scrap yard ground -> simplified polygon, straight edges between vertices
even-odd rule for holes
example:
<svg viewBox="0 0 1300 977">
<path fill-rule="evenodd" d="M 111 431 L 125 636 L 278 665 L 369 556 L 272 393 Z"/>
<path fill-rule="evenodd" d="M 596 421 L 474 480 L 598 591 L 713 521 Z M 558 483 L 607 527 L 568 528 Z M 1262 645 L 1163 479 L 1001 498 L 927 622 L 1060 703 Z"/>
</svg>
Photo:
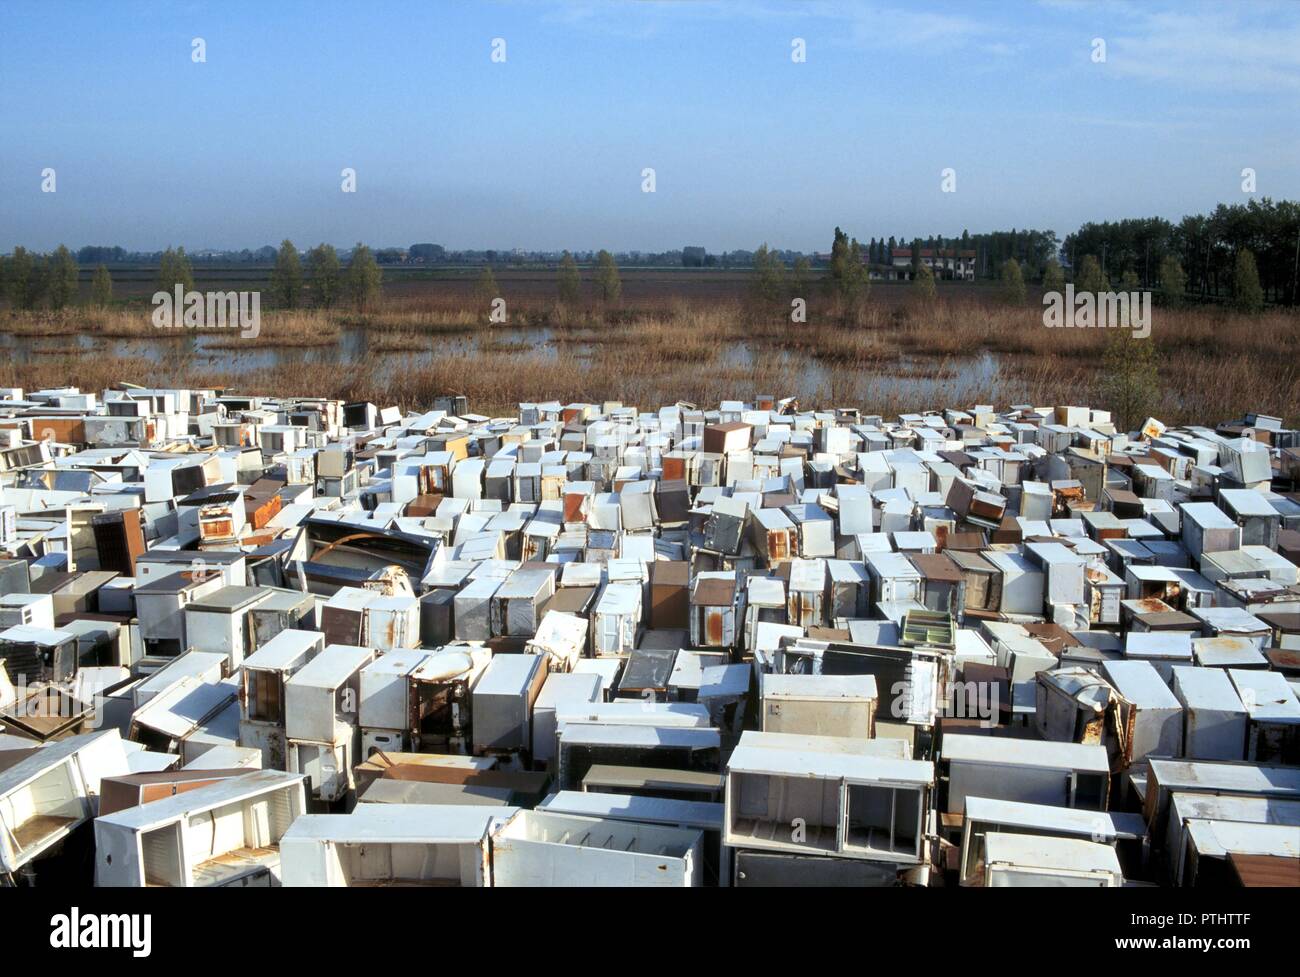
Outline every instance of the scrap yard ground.
<svg viewBox="0 0 1300 977">
<path fill-rule="evenodd" d="M 771 394 L 710 405 L 526 401 L 490 418 L 456 395 L 404 411 L 389 404 L 138 386 L 0 390 L 0 888 L 281 886 L 727 886 L 1206 887 L 1300 886 L 1300 431 L 1264 414 L 1127 430 L 1088 405 L 953 407 L 891 417 L 842 402 L 829 409 Z"/>
</svg>

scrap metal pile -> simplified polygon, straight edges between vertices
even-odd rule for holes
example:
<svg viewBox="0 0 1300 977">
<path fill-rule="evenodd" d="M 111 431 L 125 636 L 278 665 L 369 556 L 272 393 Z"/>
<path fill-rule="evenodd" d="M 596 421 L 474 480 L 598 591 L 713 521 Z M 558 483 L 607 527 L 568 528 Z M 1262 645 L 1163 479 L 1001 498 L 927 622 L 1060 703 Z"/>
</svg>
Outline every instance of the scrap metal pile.
<svg viewBox="0 0 1300 977">
<path fill-rule="evenodd" d="M 418 414 L 361 403 L 124 386 L 114 391 L 0 389 L 0 881 L 16 885 L 947 885 L 1300 884 L 1300 433 L 1265 415 L 1216 426 L 1118 432 L 1107 413 L 1076 406 L 977 406 L 887 418 L 850 408 L 816 410 L 765 395 L 717 406 L 523 403 L 514 417 L 483 417 L 453 396 Z"/>
</svg>

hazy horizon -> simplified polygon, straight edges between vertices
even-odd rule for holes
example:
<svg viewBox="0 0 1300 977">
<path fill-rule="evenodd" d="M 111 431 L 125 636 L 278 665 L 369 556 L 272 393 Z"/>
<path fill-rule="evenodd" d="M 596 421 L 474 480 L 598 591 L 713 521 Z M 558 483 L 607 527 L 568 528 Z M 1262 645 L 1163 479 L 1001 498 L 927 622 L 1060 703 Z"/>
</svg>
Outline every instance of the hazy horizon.
<svg viewBox="0 0 1300 977">
<path fill-rule="evenodd" d="M 1256 171 L 1256 197 L 1300 197 L 1300 156 L 1292 123 L 1300 104 L 1300 5 L 1266 2 L 1223 8 L 1212 4 L 1031 2 L 1002 6 L 935 4 L 917 12 L 898 4 L 736 2 L 389 4 L 375 10 L 328 4 L 85 5 L 17 2 L 0 7 L 0 106 L 7 132 L 0 144 L 0 250 L 110 244 L 147 252 L 178 244 L 192 251 L 253 249 L 288 238 L 304 249 L 320 241 L 388 247 L 430 241 L 451 249 L 664 251 L 697 244 L 714 253 L 769 245 L 807 252 L 828 250 L 835 225 L 863 240 L 1023 228 L 1052 229 L 1062 238 L 1085 221 L 1206 212 L 1221 202 L 1245 202 L 1241 170 Z M 340 191 L 345 166 L 356 171 L 356 193 Z M 57 192 L 41 192 L 44 169 L 56 171 Z M 956 170 L 956 193 L 941 191 L 944 169 Z M 192 61 L 192 39 L 203 38 L 206 62 Z M 806 62 L 791 60 L 796 37 L 806 43 Z M 646 167 L 655 169 L 655 193 L 642 192 Z M 491 59 L 497 38 L 505 42 L 505 63 Z M 1093 62 L 1096 38 L 1105 41 L 1105 62 Z"/>
</svg>

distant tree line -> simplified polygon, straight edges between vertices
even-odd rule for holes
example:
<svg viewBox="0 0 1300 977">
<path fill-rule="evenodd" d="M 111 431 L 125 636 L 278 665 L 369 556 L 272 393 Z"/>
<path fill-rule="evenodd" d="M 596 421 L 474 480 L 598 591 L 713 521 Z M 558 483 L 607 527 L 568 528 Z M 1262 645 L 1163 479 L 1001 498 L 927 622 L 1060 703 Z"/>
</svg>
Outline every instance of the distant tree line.
<svg viewBox="0 0 1300 977">
<path fill-rule="evenodd" d="M 593 281 L 595 297 L 603 306 L 614 307 L 620 303 L 622 291 L 621 278 L 618 266 L 612 253 L 602 249 L 595 255 Z M 566 250 L 562 254 L 556 270 L 557 298 L 560 306 L 572 306 L 578 304 L 582 297 L 582 279 L 578 264 L 573 254 Z M 491 277 L 490 265 L 485 271 L 478 288 L 479 298 L 489 300 L 496 297 L 496 282 Z"/>
<path fill-rule="evenodd" d="M 322 243 L 307 251 L 305 274 L 298 250 L 290 240 L 285 239 L 278 250 L 270 281 L 271 302 L 282 309 L 296 309 L 309 304 L 328 309 L 344 299 L 358 311 L 369 311 L 377 301 L 381 293 L 383 275 L 374 251 L 358 241 L 345 268 L 333 245 Z"/>
<path fill-rule="evenodd" d="M 270 304 L 291 310 L 309 304 L 328 309 L 344 298 L 361 312 L 371 308 L 380 295 L 383 274 L 371 249 L 358 242 L 345 267 L 334 247 L 323 243 L 307 252 L 305 272 L 298 250 L 287 238 L 276 253 L 270 281 Z M 48 255 L 37 254 L 17 245 L 9 256 L 0 256 L 0 291 L 15 309 L 32 310 L 43 308 L 58 310 L 75 303 L 78 297 L 80 262 L 66 246 L 61 245 Z M 170 292 L 179 286 L 186 292 L 194 289 L 193 262 L 183 247 L 169 247 L 157 255 L 156 289 Z M 103 308 L 112 304 L 113 280 L 107 265 L 99 262 L 91 278 L 88 305 Z M 101 253 L 114 249 L 92 249 Z"/>
<path fill-rule="evenodd" d="M 1230 297 L 1237 301 L 1242 286 L 1249 288 L 1249 280 L 1239 282 L 1239 273 L 1248 279 L 1253 263 L 1263 301 L 1297 305 L 1297 281 L 1300 270 L 1300 201 L 1260 199 L 1241 204 L 1221 204 L 1211 213 L 1184 216 L 1177 224 L 1156 217 L 1087 224 L 1066 238 L 1061 252 L 1077 269 L 1086 255 L 1097 259 L 1103 279 L 1112 283 L 1128 277 L 1146 289 L 1164 285 L 1164 271 L 1173 269 L 1172 259 L 1181 270 L 1187 295 L 1205 298 Z"/>
<path fill-rule="evenodd" d="M 15 247 L 11 255 L 0 258 L 0 290 L 15 309 L 30 310 L 46 307 L 57 311 L 75 302 L 78 296 L 80 270 L 77 259 L 66 246 L 61 245 L 48 255 L 30 252 L 21 246 Z M 101 264 L 96 270 L 92 279 L 90 300 L 93 305 L 106 306 L 111 299 L 112 283 L 106 268 Z"/>
<path fill-rule="evenodd" d="M 107 265 L 144 264 L 150 265 L 157 264 L 162 258 L 164 251 L 131 251 L 118 246 L 86 245 L 74 253 L 78 262 L 83 267 L 102 263 Z M 262 248 L 220 251 L 205 251 L 190 255 L 190 261 L 197 263 L 235 263 L 266 264 L 275 260 L 277 249 L 269 245 Z"/>
<path fill-rule="evenodd" d="M 908 251 L 913 270 L 922 265 L 917 250 L 949 250 L 974 252 L 976 260 L 976 277 L 998 278 L 1007 260 L 1014 260 L 1032 279 L 1039 280 L 1049 261 L 1057 258 L 1060 242 L 1053 230 L 1012 230 L 972 234 L 965 230 L 960 237 L 936 236 L 908 240 L 901 237 L 871 238 L 866 247 L 866 259 L 873 266 L 889 266 L 893 264 L 893 252 L 899 249 Z"/>
<path fill-rule="evenodd" d="M 864 246 L 837 228 L 829 257 L 763 246 L 753 251 L 741 249 L 712 254 L 698 244 L 661 252 L 564 251 L 558 262 L 560 302 L 574 302 L 577 268 L 594 267 L 597 292 L 604 303 L 619 301 L 618 267 L 754 268 L 760 280 L 756 292 L 770 297 L 803 278 L 810 279 L 814 262 L 825 270 L 831 295 L 842 314 L 859 310 L 869 288 L 869 268 L 893 266 L 895 250 L 905 251 L 915 281 L 925 249 L 974 252 L 977 277 L 999 281 L 1004 294 L 1013 299 L 1031 281 L 1051 290 L 1071 280 L 1077 289 L 1103 291 L 1113 287 L 1155 289 L 1163 302 L 1231 300 L 1238 309 L 1255 310 L 1270 302 L 1294 306 L 1300 299 L 1300 201 L 1260 199 L 1241 204 L 1220 204 L 1212 213 L 1187 215 L 1176 223 L 1157 217 L 1086 223 L 1062 242 L 1052 230 L 1016 229 L 950 236 L 870 238 Z M 556 266 L 555 252 L 478 250 L 451 251 L 433 242 L 373 250 L 360 244 L 349 254 L 322 243 L 302 257 L 288 240 L 279 246 L 188 255 L 182 248 L 136 253 L 117 246 L 89 245 L 73 253 L 62 245 L 46 256 L 17 246 L 10 256 L 0 256 L 0 285 L 14 308 L 62 307 L 76 299 L 79 267 L 96 266 L 90 301 L 103 306 L 112 300 L 112 280 L 107 266 L 133 263 L 158 264 L 160 282 L 192 282 L 193 263 L 222 261 L 272 264 L 272 299 L 284 309 L 307 304 L 329 307 L 344 299 L 363 309 L 375 302 L 383 276 L 378 266 L 415 262 L 423 264 L 453 263 L 519 266 L 538 263 Z M 933 281 L 918 286 L 918 294 L 931 290 Z M 801 271 L 787 282 L 787 268 Z"/>
</svg>

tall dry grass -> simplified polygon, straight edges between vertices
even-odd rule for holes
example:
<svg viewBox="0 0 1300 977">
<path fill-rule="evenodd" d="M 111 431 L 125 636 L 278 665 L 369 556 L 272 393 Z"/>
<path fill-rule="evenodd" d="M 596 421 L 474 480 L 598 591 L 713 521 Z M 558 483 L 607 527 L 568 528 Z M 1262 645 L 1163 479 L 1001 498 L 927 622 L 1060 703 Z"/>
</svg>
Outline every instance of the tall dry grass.
<svg viewBox="0 0 1300 977">
<path fill-rule="evenodd" d="M 243 340 L 232 332 L 206 345 L 231 352 L 230 364 L 198 358 L 189 343 L 155 361 L 104 350 L 114 338 L 167 341 L 192 331 L 154 329 L 146 309 L 0 314 L 0 332 L 23 337 L 89 337 L 106 340 L 93 354 L 77 353 L 66 340 L 45 351 L 33 344 L 26 363 L 10 357 L 1 373 L 3 383 L 32 388 L 70 382 L 94 391 L 121 380 L 358 398 L 417 407 L 445 393 L 465 393 L 476 410 L 499 413 L 526 399 L 617 400 L 648 407 L 680 399 L 703 404 L 770 393 L 818 404 L 856 404 L 874 412 L 891 413 L 952 405 L 1084 402 L 1101 407 L 1102 353 L 1113 329 L 1045 329 L 1038 307 L 1013 308 L 969 301 L 875 304 L 869 301 L 853 326 L 830 315 L 824 299 L 811 299 L 807 323 L 792 323 L 783 315 L 763 314 L 735 299 L 693 300 L 669 297 L 648 310 L 558 305 L 548 297 L 508 304 L 509 324 L 492 327 L 462 296 L 435 302 L 390 297 L 364 316 L 346 309 L 265 312 L 259 338 Z M 1221 309 L 1156 309 L 1151 336 L 1160 353 L 1159 417 L 1168 422 L 1216 423 L 1255 409 L 1300 421 L 1300 316 L 1276 312 L 1247 317 Z M 293 350 L 335 346 L 349 329 L 362 336 L 360 359 L 314 354 L 310 362 Z M 251 347 L 285 349 L 281 363 L 255 371 L 238 367 L 238 352 Z"/>
<path fill-rule="evenodd" d="M 236 329 L 216 330 L 199 330 L 183 328 L 159 328 L 153 324 L 148 307 L 102 309 L 86 306 L 78 306 L 56 311 L 7 311 L 0 314 L 0 333 L 29 337 L 83 336 L 95 339 L 119 339 L 155 341 L 165 343 L 191 339 L 203 332 L 212 348 L 240 348 L 252 345 L 271 347 L 300 347 L 332 345 L 338 341 L 341 330 L 340 318 L 319 310 L 262 311 L 258 337 L 241 338 Z"/>
</svg>

